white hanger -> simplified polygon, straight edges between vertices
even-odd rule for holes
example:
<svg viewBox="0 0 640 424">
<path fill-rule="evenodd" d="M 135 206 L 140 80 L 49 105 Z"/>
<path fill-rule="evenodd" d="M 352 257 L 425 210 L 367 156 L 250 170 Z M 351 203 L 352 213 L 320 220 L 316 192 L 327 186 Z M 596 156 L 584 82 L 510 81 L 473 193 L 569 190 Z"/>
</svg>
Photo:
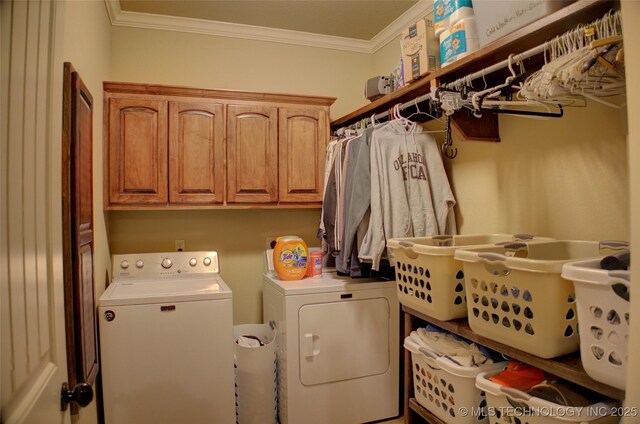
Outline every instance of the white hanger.
<svg viewBox="0 0 640 424">
<path fill-rule="evenodd" d="M 408 119 L 416 115 L 424 115 L 429 117 L 444 124 L 445 124 L 443 120 L 432 115 L 426 112 L 420 110 L 419 105 L 416 98 L 416 100 L 414 100 L 414 105 L 416 108 L 416 112 L 412 113 L 409 117 L 405 118 Z M 440 130 L 436 130 L 424 131 L 422 132 L 429 133 L 443 133 L 444 129 Z"/>
<path fill-rule="evenodd" d="M 508 68 L 511 72 L 511 76 L 507 77 L 504 84 L 489 88 L 479 92 L 474 93 L 472 97 L 472 105 L 475 111 L 480 111 L 480 106 L 479 102 L 481 98 L 486 97 L 493 93 L 498 93 L 502 89 L 506 87 L 510 86 L 511 83 L 517 76 L 513 68 L 512 57 L 513 59 L 514 54 L 510 54 L 508 58 Z"/>
</svg>

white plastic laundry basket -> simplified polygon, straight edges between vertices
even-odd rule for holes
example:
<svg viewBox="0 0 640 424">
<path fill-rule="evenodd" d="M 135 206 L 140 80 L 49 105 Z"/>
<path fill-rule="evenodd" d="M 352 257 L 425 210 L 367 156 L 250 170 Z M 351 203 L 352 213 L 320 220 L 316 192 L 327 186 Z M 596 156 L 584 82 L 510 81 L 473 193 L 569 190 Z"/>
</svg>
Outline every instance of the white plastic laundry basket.
<svg viewBox="0 0 640 424">
<path fill-rule="evenodd" d="M 580 328 L 580 347 L 582 364 L 587 374 L 594 379 L 622 390 L 625 389 L 627 366 L 627 341 L 629 332 L 630 296 L 630 271 L 609 271 L 600 269 L 600 259 L 565 264 L 561 275 L 575 284 L 578 321 Z"/>
<path fill-rule="evenodd" d="M 419 345 L 407 337 L 404 342 L 404 347 L 411 352 L 413 381 L 415 398 L 420 404 L 446 423 L 453 424 L 470 424 L 487 422 L 486 417 L 475 416 L 470 412 L 486 407 L 485 394 L 475 387 L 475 378 L 479 373 L 496 371 L 504 368 L 505 363 L 490 364 L 477 367 L 468 367 L 462 366 Z"/>
<path fill-rule="evenodd" d="M 234 326 L 234 340 L 246 335 L 255 336 L 265 343 L 263 346 L 255 347 L 241 346 L 234 342 L 236 381 L 236 423 L 241 424 L 277 424 L 277 391 L 275 325 L 266 324 L 247 324 Z"/>
<path fill-rule="evenodd" d="M 618 410 L 619 404 L 614 401 L 601 402 L 584 407 L 574 406 L 564 406 L 535 397 L 516 389 L 504 387 L 488 379 L 497 371 L 479 373 L 476 379 L 476 387 L 485 393 L 487 404 L 486 413 L 491 424 L 567 424 L 571 423 L 608 424 L 617 423 L 620 417 L 614 415 Z"/>
</svg>

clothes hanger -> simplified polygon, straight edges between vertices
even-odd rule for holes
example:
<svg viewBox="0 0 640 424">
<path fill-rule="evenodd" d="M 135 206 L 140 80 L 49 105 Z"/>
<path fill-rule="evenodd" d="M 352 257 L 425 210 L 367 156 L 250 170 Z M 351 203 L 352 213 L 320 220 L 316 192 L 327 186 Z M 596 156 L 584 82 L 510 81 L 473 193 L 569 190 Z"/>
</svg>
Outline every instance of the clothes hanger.
<svg viewBox="0 0 640 424">
<path fill-rule="evenodd" d="M 401 121 L 402 125 L 404 126 L 405 130 L 409 130 L 414 128 L 417 124 L 407 118 L 402 116 L 400 112 L 400 104 L 396 104 L 394 107 L 394 112 L 397 117 L 398 120 Z"/>
<path fill-rule="evenodd" d="M 416 98 L 415 100 L 414 98 L 413 104 L 416 109 L 417 110 L 406 118 L 410 120 L 413 117 L 417 115 L 423 115 L 440 122 L 444 124 L 445 123 L 442 119 L 435 116 L 434 115 L 434 114 L 423 111 L 419 108 L 419 103 Z M 430 97 L 427 97 L 427 101 L 431 101 Z"/>
<path fill-rule="evenodd" d="M 479 113 L 481 109 L 481 101 L 487 96 L 503 89 L 511 86 L 511 83 L 517 76 L 513 67 L 512 61 L 514 54 L 510 54 L 508 58 L 508 68 L 511 74 L 505 81 L 505 83 L 499 85 L 494 87 L 489 88 L 479 92 L 474 93 L 472 97 L 471 102 L 474 108 Z"/>
<path fill-rule="evenodd" d="M 375 128 L 380 125 L 382 124 L 380 123 L 376 123 L 375 117 L 375 113 L 371 115 L 370 121 L 371 127 Z"/>
</svg>

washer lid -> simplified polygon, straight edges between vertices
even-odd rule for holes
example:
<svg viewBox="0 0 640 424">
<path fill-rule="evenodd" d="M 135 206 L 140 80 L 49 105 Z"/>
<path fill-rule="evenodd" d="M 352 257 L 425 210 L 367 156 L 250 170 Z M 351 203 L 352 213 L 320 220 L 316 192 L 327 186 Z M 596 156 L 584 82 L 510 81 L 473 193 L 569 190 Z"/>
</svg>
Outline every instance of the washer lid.
<svg viewBox="0 0 640 424">
<path fill-rule="evenodd" d="M 199 277 L 194 276 L 187 278 L 173 278 L 139 279 L 117 280 L 111 283 L 99 300 L 99 306 L 129 305 L 171 302 L 180 302 L 219 299 L 231 299 L 232 295 L 231 291 L 221 278 L 208 276 Z"/>
</svg>

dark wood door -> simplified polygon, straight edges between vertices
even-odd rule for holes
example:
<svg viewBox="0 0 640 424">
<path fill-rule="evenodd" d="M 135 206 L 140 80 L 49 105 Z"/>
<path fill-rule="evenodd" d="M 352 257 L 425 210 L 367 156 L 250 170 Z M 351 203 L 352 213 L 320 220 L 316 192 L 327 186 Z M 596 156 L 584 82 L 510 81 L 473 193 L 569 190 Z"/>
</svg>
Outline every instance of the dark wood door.
<svg viewBox="0 0 640 424">
<path fill-rule="evenodd" d="M 93 103 L 92 96 L 78 74 L 69 63 L 65 63 L 63 122 L 63 220 L 65 303 L 69 387 L 73 388 L 79 383 L 94 384 L 98 370 L 98 366 L 93 259 L 94 248 L 93 239 L 93 189 L 92 154 L 93 147 L 92 132 L 93 121 L 92 117 Z M 72 406 L 72 414 L 76 406 L 75 402 Z"/>
</svg>

